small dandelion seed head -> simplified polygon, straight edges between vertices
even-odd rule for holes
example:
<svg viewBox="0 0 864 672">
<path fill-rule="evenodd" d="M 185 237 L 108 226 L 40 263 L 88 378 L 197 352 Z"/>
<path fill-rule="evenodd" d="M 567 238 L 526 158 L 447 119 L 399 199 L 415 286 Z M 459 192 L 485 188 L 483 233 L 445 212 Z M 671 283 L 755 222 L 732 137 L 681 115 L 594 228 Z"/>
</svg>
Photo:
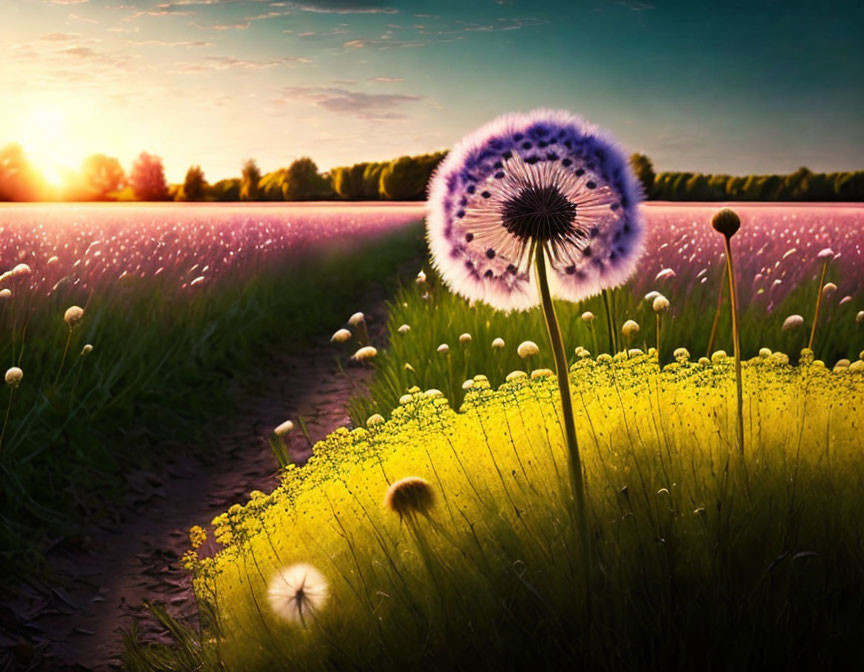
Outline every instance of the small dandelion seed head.
<svg viewBox="0 0 864 672">
<path fill-rule="evenodd" d="M 637 348 L 632 348 L 627 351 L 628 356 L 632 358 L 637 357 L 644 354 L 644 353 L 641 349 Z"/>
<path fill-rule="evenodd" d="M 714 215 L 711 222 L 713 228 L 718 232 L 722 234 L 727 238 L 730 238 L 739 230 L 741 222 L 739 217 L 735 211 L 729 208 L 723 208 Z"/>
<path fill-rule="evenodd" d="M 85 357 L 92 353 L 93 349 L 93 348 L 92 344 L 85 344 L 82 349 L 80 355 L 81 353 L 81 357 Z"/>
<path fill-rule="evenodd" d="M 2 300 L 8 299 L 12 297 L 12 293 L 10 289 L 6 288 L 3 288 L 0 292 L 0 299 L 4 299 Z"/>
<path fill-rule="evenodd" d="M 390 485 L 384 497 L 383 506 L 388 510 L 398 515 L 400 520 L 406 519 L 414 521 L 418 515 L 428 516 L 435 504 L 435 494 L 429 482 L 421 477 L 407 477 L 399 480 Z"/>
<path fill-rule="evenodd" d="M 823 286 L 822 290 L 822 294 L 823 298 L 830 297 L 837 289 L 837 284 L 829 282 Z"/>
<path fill-rule="evenodd" d="M 29 275 L 31 274 L 31 269 L 29 265 L 25 263 L 18 263 L 10 272 L 10 277 L 17 277 Z"/>
<path fill-rule="evenodd" d="M 581 316 L 582 321 L 588 324 L 593 323 L 595 319 L 595 315 L 590 311 L 584 311 Z"/>
<path fill-rule="evenodd" d="M 608 364 L 612 363 L 613 359 L 611 355 L 607 353 L 603 353 L 597 356 L 597 363 Z"/>
<path fill-rule="evenodd" d="M 511 114 L 500 118 L 463 138 L 440 165 L 430 183 L 427 224 L 433 262 L 449 287 L 470 300 L 480 300 L 502 310 L 523 310 L 538 304 L 539 299 L 530 252 L 535 243 L 542 246 L 548 258 L 550 289 L 556 298 L 577 301 L 622 283 L 632 274 L 642 250 L 644 229 L 638 206 L 642 193 L 622 150 L 602 132 L 569 113 L 539 110 L 526 114 Z"/>
<path fill-rule="evenodd" d="M 794 314 L 789 316 L 784 320 L 781 330 L 783 332 L 794 330 L 800 327 L 804 324 L 804 318 L 800 315 Z"/>
<path fill-rule="evenodd" d="M 348 329 L 342 328 L 333 333 L 330 340 L 335 343 L 341 343 L 346 342 L 352 338 L 352 333 Z"/>
<path fill-rule="evenodd" d="M 856 323 L 856 324 L 860 325 L 864 324 L 864 310 L 857 312 L 855 319 Z"/>
<path fill-rule="evenodd" d="M 664 295 L 659 295 L 653 299 L 652 307 L 654 312 L 658 313 L 666 311 L 670 306 L 670 302 Z"/>
<path fill-rule="evenodd" d="M 524 371 L 520 370 L 515 370 L 509 373 L 508 373 L 505 379 L 508 382 L 516 380 L 523 378 L 526 378 L 528 374 Z"/>
<path fill-rule="evenodd" d="M 760 349 L 758 353 L 761 358 L 769 358 L 772 354 L 772 350 L 766 347 L 764 347 Z"/>
<path fill-rule="evenodd" d="M 535 342 L 528 340 L 530 341 L 525 341 L 519 344 L 517 348 L 517 353 L 519 357 L 524 359 L 530 357 L 538 355 L 540 351 L 539 348 Z"/>
<path fill-rule="evenodd" d="M 369 428 L 380 425 L 385 422 L 385 418 L 381 414 L 375 413 L 367 418 L 366 424 Z"/>
<path fill-rule="evenodd" d="M 674 350 L 673 355 L 674 359 L 679 362 L 683 363 L 689 361 L 690 355 L 689 351 L 683 347 L 679 347 Z"/>
<path fill-rule="evenodd" d="M 347 322 L 348 325 L 356 327 L 359 326 L 365 322 L 365 316 L 363 312 L 356 312 L 350 316 Z"/>
<path fill-rule="evenodd" d="M 64 314 L 64 322 L 71 328 L 73 328 L 79 324 L 82 319 L 85 311 L 80 307 L 76 305 L 73 305 L 66 310 Z"/>
<path fill-rule="evenodd" d="M 817 259 L 824 262 L 830 260 L 834 258 L 835 254 L 832 248 L 822 248 L 817 255 Z"/>
<path fill-rule="evenodd" d="M 5 380 L 6 384 L 13 388 L 17 388 L 20 384 L 23 378 L 23 372 L 21 368 L 17 367 L 11 367 L 6 371 L 5 376 Z"/>
<path fill-rule="evenodd" d="M 639 333 L 640 328 L 637 322 L 633 320 L 628 320 L 623 323 L 621 331 L 623 335 L 628 339 L 634 336 Z"/>
<path fill-rule="evenodd" d="M 377 355 L 378 352 L 376 348 L 372 346 L 365 346 L 358 349 L 351 357 L 352 360 L 357 361 L 361 361 L 373 358 Z"/>
<path fill-rule="evenodd" d="M 411 331 L 411 326 L 407 324 L 403 324 L 399 326 L 397 330 L 399 334 L 406 334 Z"/>
<path fill-rule="evenodd" d="M 326 604 L 329 597 L 329 587 L 327 581 L 319 571 L 310 565 L 303 563 L 299 563 L 276 571 L 269 582 L 267 598 L 272 611 L 279 617 L 288 622 L 306 625 L 308 617 L 314 617 Z"/>
<path fill-rule="evenodd" d="M 466 332 L 461 334 L 460 335 L 458 341 L 459 339 L 460 344 L 464 344 L 463 345 L 471 343 L 472 339 L 472 338 L 471 334 Z"/>
<path fill-rule="evenodd" d="M 411 403 L 413 400 L 413 396 L 410 394 L 405 394 L 400 397 L 399 400 L 400 405 L 405 405 Z"/>
<path fill-rule="evenodd" d="M 446 343 L 441 343 L 437 348 L 437 352 L 440 354 L 444 355 L 448 355 L 450 351 L 450 346 Z"/>
<path fill-rule="evenodd" d="M 286 421 L 277 426 L 272 432 L 277 436 L 284 436 L 292 432 L 294 428 L 294 423 L 290 420 L 286 420 Z"/>
<path fill-rule="evenodd" d="M 505 348 L 505 342 L 502 338 L 498 337 L 493 340 L 490 346 L 495 349 L 501 349 Z M 864 310 L 861 314 L 862 316 L 862 321 L 864 321 Z"/>
</svg>

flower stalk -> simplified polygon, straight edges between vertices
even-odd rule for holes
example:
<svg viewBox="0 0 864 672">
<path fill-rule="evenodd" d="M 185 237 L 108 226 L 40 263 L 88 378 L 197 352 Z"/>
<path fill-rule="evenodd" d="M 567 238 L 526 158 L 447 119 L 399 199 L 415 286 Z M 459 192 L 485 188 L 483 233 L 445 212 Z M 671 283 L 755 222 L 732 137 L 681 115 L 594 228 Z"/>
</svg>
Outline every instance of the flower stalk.
<svg viewBox="0 0 864 672">
<path fill-rule="evenodd" d="M 823 290 L 828 264 L 830 258 L 825 258 L 823 262 L 817 289 L 817 295 L 814 316 L 808 343 L 807 347 L 812 351 L 815 338 L 822 300 Z"/>
</svg>

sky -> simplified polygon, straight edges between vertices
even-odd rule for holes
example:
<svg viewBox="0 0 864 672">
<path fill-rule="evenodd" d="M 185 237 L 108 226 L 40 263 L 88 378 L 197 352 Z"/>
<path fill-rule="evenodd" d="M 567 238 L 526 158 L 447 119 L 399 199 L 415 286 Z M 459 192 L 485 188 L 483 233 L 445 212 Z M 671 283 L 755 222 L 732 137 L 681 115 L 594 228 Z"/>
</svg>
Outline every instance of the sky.
<svg viewBox="0 0 864 672">
<path fill-rule="evenodd" d="M 242 160 L 255 157 L 264 172 L 285 166 L 299 156 L 311 156 L 321 169 L 447 148 L 472 129 L 504 112 L 545 107 L 568 109 L 609 130 L 630 151 L 647 153 L 658 170 L 687 170 L 736 174 L 790 172 L 802 164 L 818 171 L 863 169 L 864 153 L 864 2 L 664 2 L 660 0 L 410 0 L 0 0 L 0 146 L 15 140 L 51 180 L 95 151 L 118 157 L 126 167 L 143 150 L 162 156 L 169 181 L 181 181 L 190 164 L 201 164 L 209 181 L 239 175 Z"/>
</svg>

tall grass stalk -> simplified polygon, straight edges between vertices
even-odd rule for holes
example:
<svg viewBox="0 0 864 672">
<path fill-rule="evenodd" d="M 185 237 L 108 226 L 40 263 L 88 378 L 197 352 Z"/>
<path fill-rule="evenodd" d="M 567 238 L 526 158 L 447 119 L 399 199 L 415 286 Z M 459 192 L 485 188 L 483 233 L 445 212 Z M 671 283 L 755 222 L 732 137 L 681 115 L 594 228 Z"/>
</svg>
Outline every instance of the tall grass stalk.
<svg viewBox="0 0 864 672">
<path fill-rule="evenodd" d="M 609 295 L 609 290 L 603 289 L 601 293 L 606 317 L 608 334 L 609 334 L 609 342 L 610 354 L 616 354 L 618 350 L 617 343 L 617 335 Z"/>
<path fill-rule="evenodd" d="M 817 292 L 815 308 L 813 321 L 807 347 L 812 351 L 815 338 L 822 300 L 823 290 L 828 264 L 830 260 L 830 257 L 824 259 L 817 288 Z"/>
</svg>

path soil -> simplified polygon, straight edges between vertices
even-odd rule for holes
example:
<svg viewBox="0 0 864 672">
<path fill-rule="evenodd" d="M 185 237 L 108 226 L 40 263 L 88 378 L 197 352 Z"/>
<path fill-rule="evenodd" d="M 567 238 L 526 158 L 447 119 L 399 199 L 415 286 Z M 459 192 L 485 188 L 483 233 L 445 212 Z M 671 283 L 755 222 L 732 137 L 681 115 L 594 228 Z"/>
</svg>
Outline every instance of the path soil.
<svg viewBox="0 0 864 672">
<path fill-rule="evenodd" d="M 253 385 L 236 383 L 237 413 L 232 432 L 224 434 L 203 459 L 180 455 L 159 475 L 140 473 L 129 476 L 132 495 L 119 524 L 95 526 L 74 548 L 57 548 L 48 558 L 63 582 L 63 588 L 32 588 L 17 607 L 17 620 L 24 621 L 27 635 L 15 652 L 22 669 L 69 671 L 118 669 L 122 650 L 122 634 L 136 618 L 145 642 L 169 641 L 142 604 L 144 600 L 163 603 L 171 615 L 187 623 L 195 624 L 195 605 L 188 575 L 180 565 L 180 558 L 188 548 L 188 529 L 194 524 L 205 524 L 232 504 L 246 501 L 251 490 L 270 491 L 278 481 L 276 461 L 267 442 L 271 430 L 286 419 L 304 418 L 313 441 L 350 422 L 345 407 L 348 398 L 370 380 L 371 369 L 347 365 L 342 374 L 337 364 L 337 349 L 327 343 L 327 335 L 322 335 L 321 345 L 299 354 L 274 354 L 264 370 L 267 376 Z M 367 315 L 373 342 L 382 343 L 386 315 L 381 296 L 374 299 L 375 309 Z M 305 461 L 312 449 L 297 427 L 290 437 L 289 448 L 297 461 Z"/>
</svg>

